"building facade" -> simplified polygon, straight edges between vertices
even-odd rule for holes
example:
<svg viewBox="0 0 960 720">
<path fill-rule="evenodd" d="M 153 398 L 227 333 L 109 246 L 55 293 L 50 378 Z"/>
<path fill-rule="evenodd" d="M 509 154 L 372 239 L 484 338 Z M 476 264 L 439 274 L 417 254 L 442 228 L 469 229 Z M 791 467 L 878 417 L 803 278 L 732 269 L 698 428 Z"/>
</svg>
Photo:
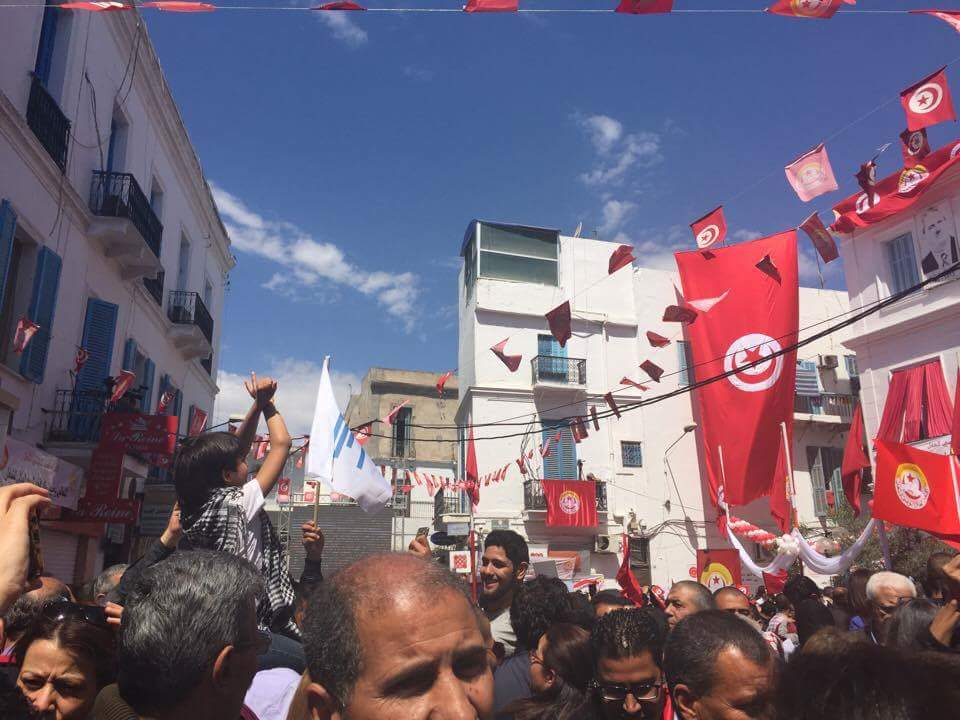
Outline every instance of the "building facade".
<svg viewBox="0 0 960 720">
<path fill-rule="evenodd" d="M 621 536 L 629 533 L 632 565 L 640 581 L 664 586 L 689 576 L 699 550 L 729 548 L 726 538 L 719 537 L 705 482 L 694 409 L 689 392 L 600 421 L 599 431 L 588 423 L 589 436 L 576 443 L 563 418 L 606 409 L 604 394 L 621 387 L 621 379 L 648 382 L 639 364 L 648 358 L 666 370 L 656 394 L 686 386 L 696 379 L 687 345 L 674 324 L 661 323 L 664 307 L 675 302 L 676 273 L 644 268 L 624 269 L 608 277 L 608 260 L 616 245 L 598 240 L 562 236 L 553 230 L 475 221 L 469 225 L 463 246 L 464 267 L 460 277 L 459 373 L 460 401 L 456 419 L 461 426 L 476 425 L 476 449 L 481 476 L 511 462 L 507 480 L 482 488 L 474 524 L 480 534 L 506 526 L 526 536 L 535 556 L 574 559 L 575 577 L 602 574 L 611 583 L 621 560 Z M 841 345 L 842 337 L 834 334 L 801 349 L 792 456 L 800 521 L 827 532 L 827 506 L 838 501 L 839 465 L 854 404 L 856 361 Z M 597 483 L 598 528 L 547 528 L 546 505 L 540 480 L 543 476 L 590 479 Z M 801 329 L 848 312 L 846 293 L 804 288 L 800 292 Z M 551 336 L 544 313 L 570 298 L 573 335 L 562 349 Z M 737 514 L 766 528 L 774 527 L 765 500 L 737 510 Z M 489 348 L 506 339 L 505 353 L 524 356 L 519 369 L 512 373 Z M 666 348 L 652 349 L 644 334 L 650 329 L 674 340 Z M 617 392 L 617 404 L 628 405 L 643 395 L 629 388 Z M 535 451 L 524 476 L 514 460 Z M 538 449 L 550 439 L 552 452 L 542 461 Z"/>
<path fill-rule="evenodd" d="M 0 385 L 4 431 L 63 460 L 87 469 L 108 397 L 106 379 L 128 369 L 137 376 L 123 406 L 128 410 L 154 414 L 164 393 L 171 399 L 166 412 L 178 415 L 180 432 L 185 433 L 194 411 L 212 412 L 226 279 L 234 263 L 227 237 L 194 150 L 138 11 L 88 13 L 59 10 L 50 3 L 9 12 L 0 30 Z M 43 546 L 62 548 L 64 581 L 91 575 L 102 562 L 123 559 L 131 545 L 131 526 L 111 527 L 104 541 L 104 523 L 45 522 Z M 133 455 L 124 457 L 124 487 L 146 494 L 146 503 L 169 506 L 172 496 L 162 476 Z M 29 318 L 40 327 L 22 356 L 12 351 L 13 334 L 20 318 Z M 75 359 L 81 347 L 89 357 L 75 374 Z"/>
</svg>

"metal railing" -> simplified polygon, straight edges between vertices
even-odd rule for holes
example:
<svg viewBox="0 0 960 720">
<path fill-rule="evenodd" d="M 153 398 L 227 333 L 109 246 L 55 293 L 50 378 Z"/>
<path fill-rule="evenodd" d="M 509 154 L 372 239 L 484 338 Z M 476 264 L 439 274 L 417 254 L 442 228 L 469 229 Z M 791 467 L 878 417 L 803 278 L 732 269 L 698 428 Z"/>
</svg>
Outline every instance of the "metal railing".
<svg viewBox="0 0 960 720">
<path fill-rule="evenodd" d="M 408 459 L 415 458 L 415 447 L 412 437 L 405 437 L 399 438 L 394 436 L 391 441 L 391 458 L 396 458 L 401 459 L 406 458 Z M 409 433 L 409 428 L 406 429 Z"/>
<path fill-rule="evenodd" d="M 137 182 L 132 174 L 100 171 L 94 171 L 91 187 L 90 200 L 90 209 L 95 215 L 110 217 L 127 218 L 135 226 L 154 255 L 159 259 L 163 226 Z"/>
<path fill-rule="evenodd" d="M 459 514 L 469 514 L 470 510 L 470 500 L 463 490 L 442 488 L 437 491 L 434 497 L 434 517 L 438 517 L 442 515 Z"/>
<path fill-rule="evenodd" d="M 107 390 L 57 390 L 53 408 L 45 411 L 47 418 L 44 440 L 49 442 L 96 443 L 99 439 L 103 415 L 108 412 L 123 412 L 140 413 L 144 387 L 130 389 L 118 403 L 110 403 Z"/>
<path fill-rule="evenodd" d="M 154 279 L 145 277 L 142 279 L 145 288 L 154 299 L 157 304 L 162 307 L 163 301 L 163 289 L 165 277 L 165 271 L 161 270 Z"/>
<path fill-rule="evenodd" d="M 212 344 L 213 328 L 213 320 L 202 299 L 198 293 L 176 290 L 170 292 L 167 312 L 169 319 L 176 324 L 194 325 L 198 327 L 206 339 Z"/>
<path fill-rule="evenodd" d="M 538 510 L 542 511 L 547 509 L 547 501 L 543 489 L 541 480 L 535 479 L 531 479 L 524 482 L 524 510 Z M 604 511 L 608 510 L 606 483 L 597 481 L 596 484 L 596 503 L 598 511 Z M 584 482 L 592 482 L 588 480 Z"/>
<path fill-rule="evenodd" d="M 65 172 L 71 123 L 38 77 L 34 76 L 31 85 L 26 115 L 27 124 L 50 156 L 61 170 Z"/>
<path fill-rule="evenodd" d="M 582 359 L 554 356 L 538 355 L 531 360 L 534 383 L 545 382 L 573 385 L 586 385 L 586 360 Z"/>
<path fill-rule="evenodd" d="M 837 416 L 848 422 L 852 420 L 855 403 L 855 396 L 846 394 L 822 393 L 818 395 L 796 395 L 794 409 L 796 413 Z"/>
</svg>

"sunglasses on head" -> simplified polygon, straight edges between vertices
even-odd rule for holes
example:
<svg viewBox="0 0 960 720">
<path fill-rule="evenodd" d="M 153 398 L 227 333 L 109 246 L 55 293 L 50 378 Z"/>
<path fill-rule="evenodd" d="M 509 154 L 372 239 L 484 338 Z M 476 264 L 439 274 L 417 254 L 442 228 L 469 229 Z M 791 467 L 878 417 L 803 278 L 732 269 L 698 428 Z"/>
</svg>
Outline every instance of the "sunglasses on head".
<svg viewBox="0 0 960 720">
<path fill-rule="evenodd" d="M 62 622 L 66 620 L 77 620 L 104 627 L 109 627 L 104 609 L 98 606 L 80 605 L 68 600 L 54 600 L 43 605 L 42 614 L 46 619 L 56 622 Z"/>
<path fill-rule="evenodd" d="M 630 684 L 626 685 L 612 684 L 601 684 L 594 680 L 591 684 L 592 690 L 606 702 L 623 702 L 629 693 L 638 703 L 652 703 L 659 701 L 663 682 Z"/>
</svg>

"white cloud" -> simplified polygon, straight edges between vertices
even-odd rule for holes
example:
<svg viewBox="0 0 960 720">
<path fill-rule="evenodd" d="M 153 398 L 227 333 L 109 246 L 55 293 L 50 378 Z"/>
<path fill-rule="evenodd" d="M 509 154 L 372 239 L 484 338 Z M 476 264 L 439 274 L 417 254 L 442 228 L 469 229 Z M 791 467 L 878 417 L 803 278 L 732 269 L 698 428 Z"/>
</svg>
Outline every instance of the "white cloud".
<svg viewBox="0 0 960 720">
<path fill-rule="evenodd" d="M 623 132 L 623 127 L 620 122 L 606 115 L 595 115 L 591 116 L 578 118 L 579 123 L 590 135 L 591 141 L 599 153 L 606 154 L 621 137 Z"/>
<path fill-rule="evenodd" d="M 248 208 L 242 201 L 214 183 L 210 183 L 210 187 L 233 245 L 238 251 L 258 255 L 283 266 L 287 270 L 275 274 L 262 286 L 289 297 L 297 295 L 296 288 L 315 288 L 323 280 L 344 288 L 354 288 L 364 295 L 374 298 L 386 312 L 400 320 L 407 332 L 412 332 L 418 316 L 419 278 L 411 272 L 395 273 L 365 270 L 350 262 L 339 247 L 331 243 L 317 240 L 291 223 L 266 219 Z"/>
<path fill-rule="evenodd" d="M 636 203 L 611 199 L 606 201 L 602 209 L 603 219 L 599 229 L 603 235 L 608 235 L 618 230 L 623 224 L 626 219 L 636 207 Z"/>
<path fill-rule="evenodd" d="M 577 116 L 577 120 L 582 129 L 587 133 L 599 156 L 597 164 L 593 169 L 580 175 L 581 181 L 590 186 L 614 185 L 622 183 L 628 171 L 635 167 L 645 168 L 654 166 L 662 161 L 661 148 L 661 136 L 656 132 L 642 131 L 626 134 L 622 123 L 606 115 L 594 115 L 586 117 Z"/>
<path fill-rule="evenodd" d="M 408 78 L 420 82 L 428 82 L 434 79 L 435 75 L 434 71 L 429 69 L 416 66 L 404 66 L 402 69 L 402 74 Z"/>
<path fill-rule="evenodd" d="M 258 377 L 271 377 L 279 382 L 275 402 L 292 435 L 302 435 L 310 432 L 316 397 L 322 369 L 322 365 L 309 360 L 301 360 L 293 358 L 283 358 L 273 362 L 264 372 L 258 373 Z M 216 399 L 213 415 L 213 424 L 225 423 L 231 415 L 245 415 L 249 409 L 251 400 L 243 386 L 243 381 L 250 376 L 221 370 L 218 374 L 217 381 L 220 391 Z M 361 379 L 353 373 L 343 373 L 333 370 L 331 374 L 331 380 L 340 409 L 345 410 L 352 389 L 354 393 L 359 392 Z M 265 431 L 265 425 L 261 422 L 261 432 Z"/>
<path fill-rule="evenodd" d="M 361 28 L 349 17 L 347 12 L 339 11 L 324 11 L 313 14 L 329 28 L 335 38 L 352 47 L 358 47 L 368 42 L 368 33 Z"/>
</svg>

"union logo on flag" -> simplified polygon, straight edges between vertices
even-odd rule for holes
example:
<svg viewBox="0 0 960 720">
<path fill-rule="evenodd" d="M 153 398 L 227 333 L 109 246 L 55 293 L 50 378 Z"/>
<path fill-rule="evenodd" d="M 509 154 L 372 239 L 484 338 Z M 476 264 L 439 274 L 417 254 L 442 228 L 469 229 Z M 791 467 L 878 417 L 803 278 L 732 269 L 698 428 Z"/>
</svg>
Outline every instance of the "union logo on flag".
<svg viewBox="0 0 960 720">
<path fill-rule="evenodd" d="M 895 490 L 898 498 L 904 505 L 912 510 L 922 509 L 927 503 L 930 497 L 930 485 L 924 473 L 918 465 L 911 463 L 902 463 L 897 468 L 894 481 Z"/>
<path fill-rule="evenodd" d="M 560 510 L 566 514 L 571 515 L 575 515 L 580 511 L 581 505 L 580 495 L 573 491 L 569 490 L 561 493 L 558 503 Z"/>
</svg>

